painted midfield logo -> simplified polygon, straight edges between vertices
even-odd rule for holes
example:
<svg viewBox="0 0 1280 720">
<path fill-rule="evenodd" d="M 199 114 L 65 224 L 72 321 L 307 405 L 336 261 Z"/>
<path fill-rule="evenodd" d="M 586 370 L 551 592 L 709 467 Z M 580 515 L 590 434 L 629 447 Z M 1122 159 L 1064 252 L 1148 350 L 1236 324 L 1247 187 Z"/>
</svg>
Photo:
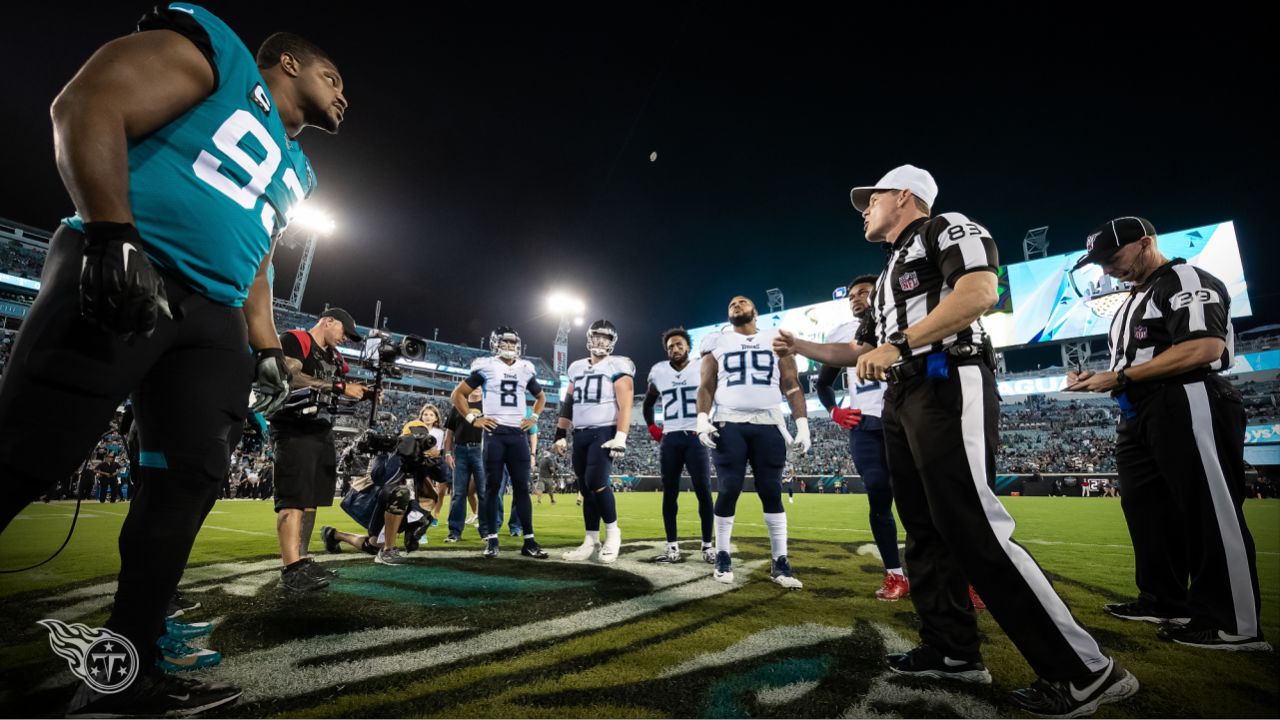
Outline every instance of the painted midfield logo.
<svg viewBox="0 0 1280 720">
<path fill-rule="evenodd" d="M 910 271 L 902 274 L 899 278 L 899 283 L 901 290 L 908 291 L 916 289 L 919 285 L 918 275 L 916 271 Z"/>
<path fill-rule="evenodd" d="M 101 628 L 91 628 L 79 623 L 68 624 L 55 619 L 45 619 L 37 622 L 49 630 L 51 647 L 55 653 L 66 660 L 72 672 L 96 691 L 106 694 L 116 693 L 127 687 L 138 674 L 138 653 L 129 640 L 109 630 Z"/>
</svg>

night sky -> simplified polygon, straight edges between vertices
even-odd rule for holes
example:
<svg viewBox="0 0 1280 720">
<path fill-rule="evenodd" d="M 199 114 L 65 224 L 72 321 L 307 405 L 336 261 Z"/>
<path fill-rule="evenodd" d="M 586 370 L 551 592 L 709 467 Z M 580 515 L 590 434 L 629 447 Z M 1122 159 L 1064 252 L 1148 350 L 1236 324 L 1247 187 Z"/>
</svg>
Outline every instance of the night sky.
<svg viewBox="0 0 1280 720">
<path fill-rule="evenodd" d="M 943 18 L 906 4 L 882 17 L 855 3 L 799 9 L 709 3 L 556 5 L 327 3 L 208 3 L 254 49 L 271 30 L 295 31 L 326 47 L 344 76 L 350 108 L 338 137 L 310 128 L 299 137 L 320 179 L 314 200 L 337 216 L 338 233 L 318 249 L 304 304 L 308 312 L 339 304 L 368 324 L 380 298 L 394 329 L 474 345 L 499 323 L 518 328 L 528 351 L 550 359 L 556 320 L 544 314 L 543 299 L 552 288 L 578 293 L 588 304 L 587 320 L 606 316 L 621 329 L 618 350 L 644 368 L 663 357 L 658 334 L 668 326 L 720 323 L 731 295 L 745 293 L 764 306 L 766 288 L 781 287 L 790 306 L 820 301 L 855 274 L 879 271 L 883 254 L 864 239 L 847 191 L 906 161 L 931 170 L 941 187 L 935 212 L 961 211 L 991 228 L 1006 262 L 1022 260 L 1021 239 L 1029 228 L 1048 225 L 1051 254 L 1076 250 L 1093 227 L 1118 214 L 1142 214 L 1167 231 L 1234 219 L 1237 223 L 1255 317 L 1237 322 L 1237 331 L 1277 320 L 1279 300 L 1270 271 L 1280 259 L 1263 213 L 1275 188 L 1269 107 L 1276 102 L 1276 68 L 1246 16 L 1217 20 L 1204 13 L 1131 23 L 1074 7 L 1072 16 L 1037 7 L 1018 15 Z M 4 171 L 0 176 L 0 216 L 49 229 L 72 209 L 55 169 L 47 106 L 79 66 L 101 43 L 130 31 L 146 4 L 33 3 L 0 12 L 0 53 Z M 276 294 L 288 296 L 299 254 L 280 252 Z M 570 359 L 585 355 L 581 330 L 570 338 Z"/>
</svg>

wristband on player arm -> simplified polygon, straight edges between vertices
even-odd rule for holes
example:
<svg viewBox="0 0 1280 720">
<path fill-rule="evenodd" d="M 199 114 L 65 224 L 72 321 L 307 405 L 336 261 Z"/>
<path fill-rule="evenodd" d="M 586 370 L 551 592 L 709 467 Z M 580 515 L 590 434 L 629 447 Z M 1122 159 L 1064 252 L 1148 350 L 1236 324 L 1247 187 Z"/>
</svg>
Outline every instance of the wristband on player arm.
<svg viewBox="0 0 1280 720">
<path fill-rule="evenodd" d="M 563 440 L 567 438 L 567 429 L 561 427 L 557 427 L 555 431 L 554 440 L 557 441 Z"/>
</svg>

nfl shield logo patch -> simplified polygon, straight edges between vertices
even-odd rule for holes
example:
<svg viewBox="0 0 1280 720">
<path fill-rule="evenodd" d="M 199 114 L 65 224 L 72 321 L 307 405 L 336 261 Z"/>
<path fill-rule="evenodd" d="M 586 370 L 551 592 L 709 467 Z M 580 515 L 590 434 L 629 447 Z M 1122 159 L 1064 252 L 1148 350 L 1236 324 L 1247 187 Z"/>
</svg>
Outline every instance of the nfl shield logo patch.
<svg viewBox="0 0 1280 720">
<path fill-rule="evenodd" d="M 899 278 L 899 285 L 901 290 L 908 291 L 916 289 L 919 285 L 918 275 L 916 271 L 904 272 Z"/>
<path fill-rule="evenodd" d="M 1134 329 L 1134 335 L 1135 339 L 1140 340 L 1145 340 L 1148 336 L 1148 327 L 1140 325 Z"/>
</svg>

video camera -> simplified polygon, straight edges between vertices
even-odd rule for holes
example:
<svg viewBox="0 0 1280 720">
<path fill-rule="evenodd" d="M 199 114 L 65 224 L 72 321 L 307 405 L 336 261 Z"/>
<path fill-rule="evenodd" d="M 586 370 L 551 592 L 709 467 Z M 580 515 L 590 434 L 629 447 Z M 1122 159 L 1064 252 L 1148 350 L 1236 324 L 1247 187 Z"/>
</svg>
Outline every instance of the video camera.
<svg viewBox="0 0 1280 720">
<path fill-rule="evenodd" d="M 357 412 L 356 404 L 360 401 L 326 389 L 303 387 L 292 391 L 280 411 L 298 418 L 322 420 L 332 423 L 334 417 L 342 415 L 353 415 Z"/>
<path fill-rule="evenodd" d="M 382 377 L 395 379 L 403 376 L 403 371 L 395 364 L 401 359 L 420 361 L 425 360 L 427 345 L 425 339 L 412 335 L 406 335 L 397 343 L 388 331 L 374 329 L 365 340 L 360 360 L 362 366 L 376 373 L 380 372 Z"/>
<path fill-rule="evenodd" d="M 395 379 L 403 377 L 403 370 L 396 364 L 400 360 L 423 361 L 426 356 L 427 344 L 424 338 L 412 335 L 405 335 L 397 343 L 388 331 L 377 329 L 381 315 L 381 301 L 378 301 L 375 316 L 374 328 L 365 339 L 359 363 L 363 367 L 374 372 L 374 380 L 369 389 L 374 394 L 367 427 L 374 428 L 383 385 L 385 378 Z"/>
<path fill-rule="evenodd" d="M 428 464 L 434 459 L 438 463 L 438 458 L 426 458 L 425 453 L 434 448 L 438 441 L 428 433 L 412 433 L 401 435 L 394 435 L 367 430 L 355 443 L 355 452 L 366 455 L 388 454 L 394 453 L 400 456 L 402 465 L 409 469 Z"/>
</svg>

